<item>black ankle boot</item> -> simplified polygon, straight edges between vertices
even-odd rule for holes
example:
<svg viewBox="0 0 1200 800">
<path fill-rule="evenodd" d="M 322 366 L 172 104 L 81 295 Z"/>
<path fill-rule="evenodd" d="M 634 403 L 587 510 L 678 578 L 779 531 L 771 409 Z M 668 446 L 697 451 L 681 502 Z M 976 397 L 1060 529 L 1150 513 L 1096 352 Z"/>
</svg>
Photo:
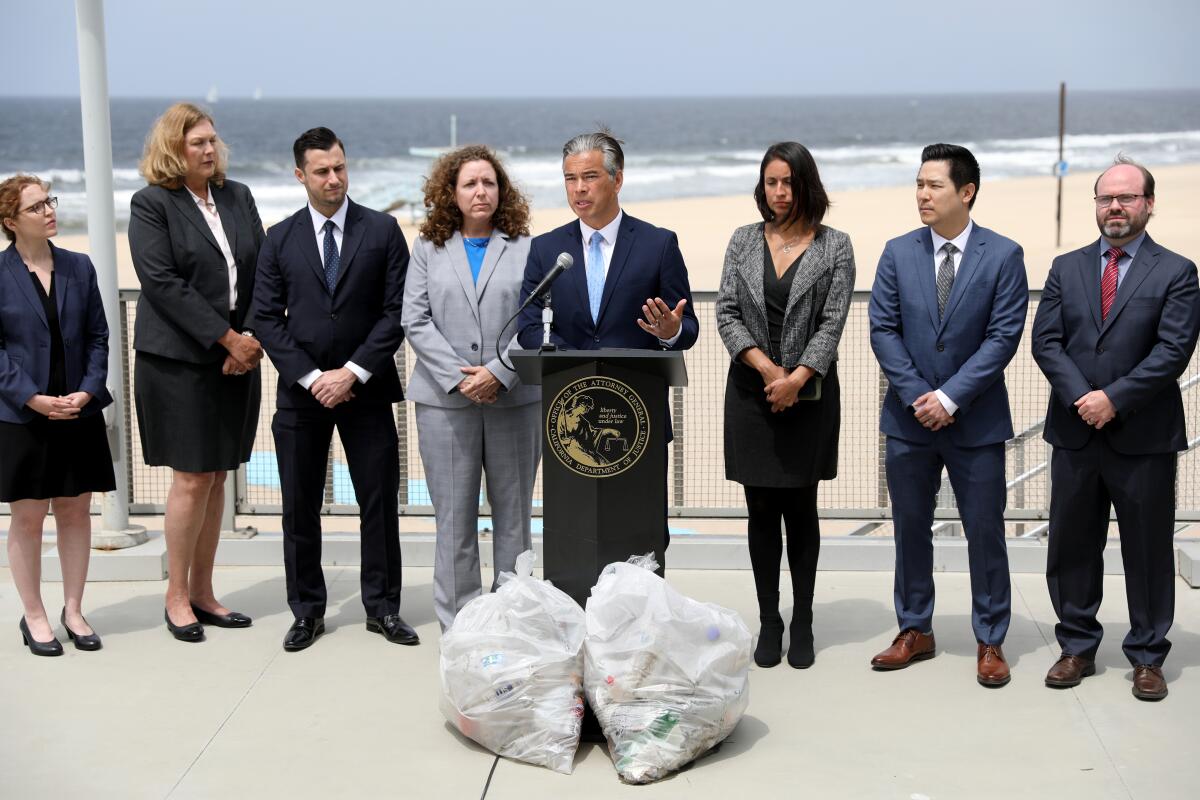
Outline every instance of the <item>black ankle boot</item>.
<svg viewBox="0 0 1200 800">
<path fill-rule="evenodd" d="M 778 665 L 782 658 L 782 641 L 784 629 L 782 618 L 778 618 L 773 621 L 762 621 L 757 645 L 754 652 L 754 663 L 760 667 L 768 668 Z"/>
<path fill-rule="evenodd" d="M 793 608 L 793 616 L 789 629 L 790 642 L 787 657 L 788 665 L 798 669 L 804 669 L 809 667 L 815 662 L 814 638 L 813 640 L 811 598 L 808 598 L 806 605 Z"/>
</svg>

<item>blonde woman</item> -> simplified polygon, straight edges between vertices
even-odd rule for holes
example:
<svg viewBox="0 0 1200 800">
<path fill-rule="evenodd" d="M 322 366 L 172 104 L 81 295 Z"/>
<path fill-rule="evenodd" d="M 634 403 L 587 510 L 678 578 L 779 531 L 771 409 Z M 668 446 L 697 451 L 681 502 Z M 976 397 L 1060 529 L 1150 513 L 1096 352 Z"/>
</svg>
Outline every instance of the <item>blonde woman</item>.
<svg viewBox="0 0 1200 800">
<path fill-rule="evenodd" d="M 164 615 L 169 630 L 180 641 L 197 642 L 204 640 L 203 624 L 230 627 L 249 627 L 251 619 L 222 605 L 213 592 L 212 575 L 224 498 L 226 472 L 249 460 L 256 430 L 261 390 L 258 366 L 263 350 L 244 323 L 253 293 L 256 260 L 265 233 L 249 188 L 226 179 L 227 148 L 217 135 L 211 115 L 190 103 L 177 103 L 153 123 L 139 168 L 149 185 L 133 196 L 128 234 L 133 263 L 141 284 L 135 328 L 135 398 L 144 462 L 173 468 L 164 524 L 169 573 Z"/>
</svg>

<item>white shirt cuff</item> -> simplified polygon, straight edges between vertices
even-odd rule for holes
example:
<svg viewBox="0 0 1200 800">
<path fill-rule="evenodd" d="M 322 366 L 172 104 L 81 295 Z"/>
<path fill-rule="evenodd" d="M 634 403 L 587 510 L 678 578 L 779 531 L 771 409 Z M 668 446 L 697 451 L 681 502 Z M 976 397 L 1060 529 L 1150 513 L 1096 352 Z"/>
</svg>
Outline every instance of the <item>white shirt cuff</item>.
<svg viewBox="0 0 1200 800">
<path fill-rule="evenodd" d="M 948 414 L 952 416 L 957 412 L 958 406 L 940 389 L 936 389 L 935 393 L 941 403 Z"/>
<path fill-rule="evenodd" d="M 672 347 L 678 340 L 682 333 L 682 323 L 679 329 L 675 335 L 669 339 L 659 339 L 660 343 L 665 347 Z"/>
<path fill-rule="evenodd" d="M 372 373 L 364 369 L 351 361 L 347 361 L 344 367 L 355 375 L 359 382 L 364 384 L 372 377 Z"/>
<path fill-rule="evenodd" d="M 297 382 L 306 390 L 310 390 L 312 385 L 321 374 L 321 370 L 315 369 L 300 377 Z"/>
</svg>

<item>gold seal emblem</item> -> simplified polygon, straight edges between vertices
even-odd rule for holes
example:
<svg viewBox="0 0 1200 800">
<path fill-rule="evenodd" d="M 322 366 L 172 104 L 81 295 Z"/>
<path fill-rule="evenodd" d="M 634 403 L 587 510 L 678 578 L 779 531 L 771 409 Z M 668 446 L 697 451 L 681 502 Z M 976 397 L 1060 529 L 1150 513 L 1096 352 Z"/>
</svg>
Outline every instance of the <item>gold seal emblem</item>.
<svg viewBox="0 0 1200 800">
<path fill-rule="evenodd" d="M 633 466 L 644 454 L 649 438 L 650 426 L 646 404 L 633 389 L 621 381 L 601 376 L 593 376 L 570 383 L 553 400 L 546 415 L 546 433 L 550 448 L 561 463 L 573 472 L 587 477 L 604 478 L 619 474 Z"/>
</svg>

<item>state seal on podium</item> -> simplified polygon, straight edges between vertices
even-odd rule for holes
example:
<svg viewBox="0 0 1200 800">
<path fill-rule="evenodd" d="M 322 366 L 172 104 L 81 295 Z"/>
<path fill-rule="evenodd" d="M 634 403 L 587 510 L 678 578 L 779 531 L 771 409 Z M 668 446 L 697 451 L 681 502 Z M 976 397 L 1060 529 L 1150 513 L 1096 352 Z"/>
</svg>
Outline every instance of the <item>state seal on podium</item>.
<svg viewBox="0 0 1200 800">
<path fill-rule="evenodd" d="M 630 386 L 618 380 L 602 376 L 591 376 L 572 382 L 562 389 L 549 405 L 546 415 L 546 433 L 550 448 L 561 463 L 575 473 L 586 477 L 603 478 L 619 474 L 637 463 L 644 453 L 649 440 L 650 424 L 646 404 Z"/>
</svg>

